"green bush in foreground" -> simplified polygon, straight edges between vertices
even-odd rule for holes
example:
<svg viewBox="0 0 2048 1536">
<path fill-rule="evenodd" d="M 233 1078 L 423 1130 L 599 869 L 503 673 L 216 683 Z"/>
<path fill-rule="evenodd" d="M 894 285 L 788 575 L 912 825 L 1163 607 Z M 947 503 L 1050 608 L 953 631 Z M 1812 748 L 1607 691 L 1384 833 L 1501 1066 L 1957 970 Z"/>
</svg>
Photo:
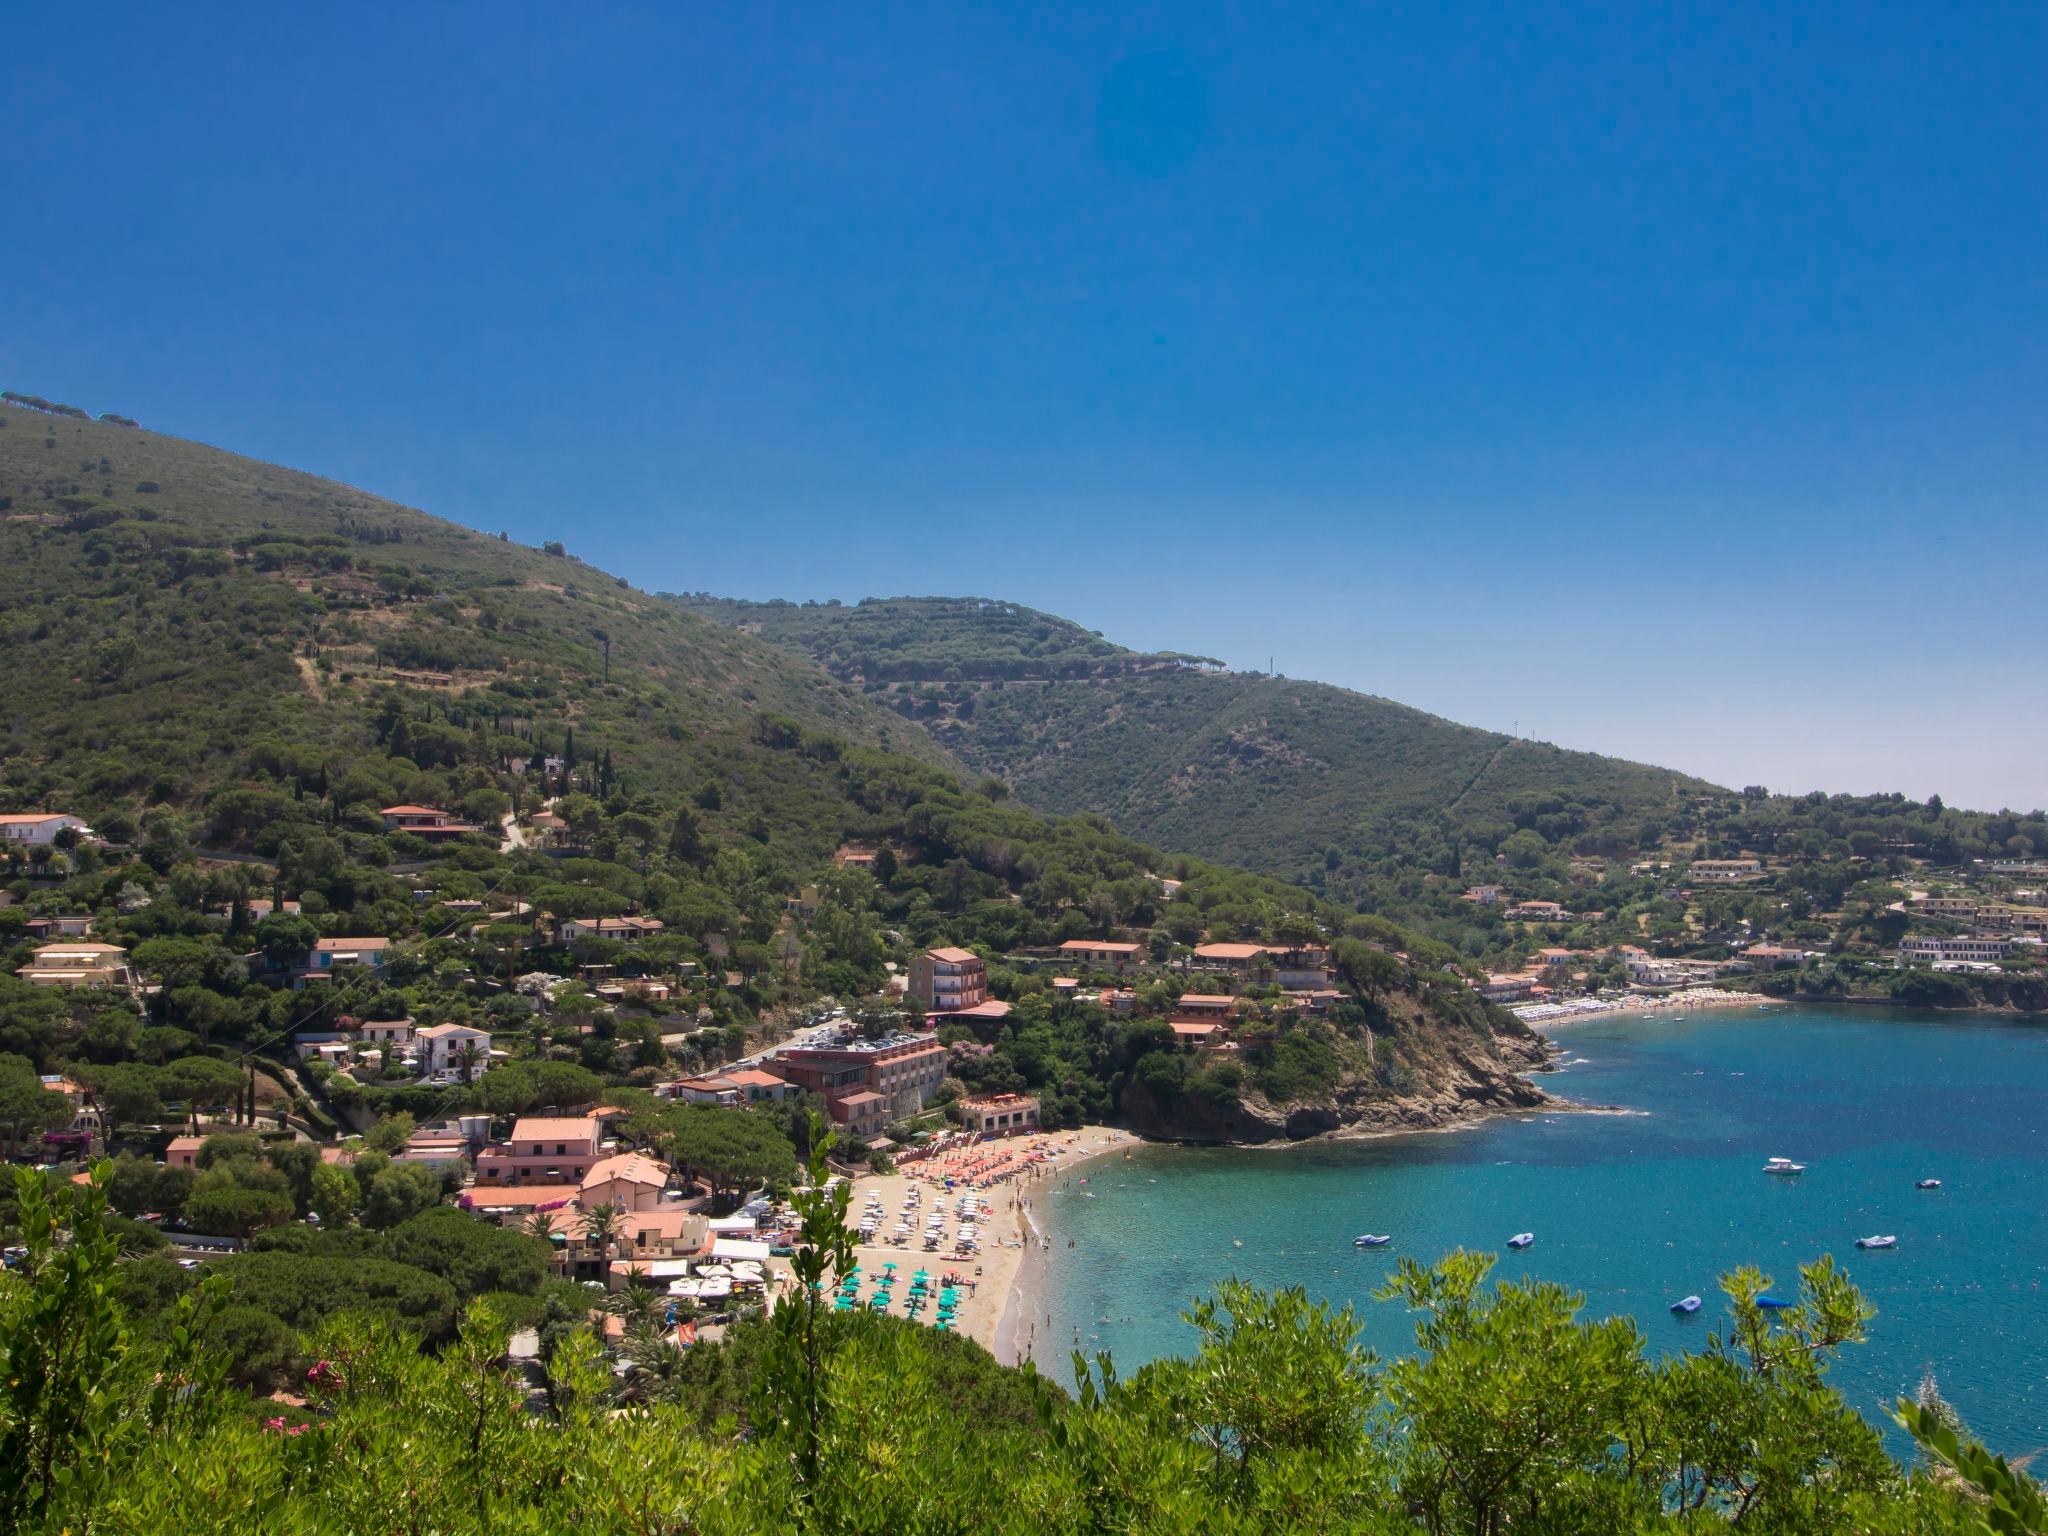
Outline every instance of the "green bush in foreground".
<svg viewBox="0 0 2048 1536">
<path fill-rule="evenodd" d="M 2038 1530 L 2039 1494 L 2030 1481 L 1916 1409 L 1900 1413 L 1959 1477 L 1946 1483 L 1901 1469 L 1823 1378 L 1833 1351 L 1860 1338 L 1870 1309 L 1826 1259 L 1804 1268 L 1799 1306 L 1773 1318 L 1755 1306 L 1766 1277 L 1749 1270 L 1726 1278 L 1733 1323 L 1698 1355 L 1652 1362 L 1628 1321 L 1581 1322 L 1578 1297 L 1547 1283 L 1488 1283 L 1489 1257 L 1457 1252 L 1432 1268 L 1406 1261 L 1382 1295 L 1416 1315 L 1418 1353 L 1389 1363 L 1358 1347 L 1353 1313 L 1232 1283 L 1190 1312 L 1199 1348 L 1122 1378 L 1106 1355 L 1080 1362 L 1074 1400 L 1031 1371 L 1003 1372 L 966 1341 L 800 1302 L 691 1358 L 674 1391 L 623 1396 L 593 1334 L 572 1317 L 545 1320 L 534 1380 L 506 1360 L 506 1329 L 488 1303 L 473 1302 L 454 1339 L 434 1355 L 414 1337 L 354 1316 L 327 1319 L 309 1338 L 308 1408 L 275 1413 L 224 1387 L 210 1337 L 226 1284 L 213 1278 L 183 1302 L 161 1337 L 136 1337 L 113 1296 L 118 1249 L 106 1226 L 105 1167 L 84 1187 L 17 1172 L 23 1262 L 0 1283 L 0 1529 L 87 1532 L 818 1532 L 1439 1533 L 1855 1532 L 1891 1536 Z M 844 1255 L 820 1244 L 814 1269 L 827 1286 Z M 821 1195 L 805 1213 L 821 1234 L 835 1213 Z"/>
</svg>

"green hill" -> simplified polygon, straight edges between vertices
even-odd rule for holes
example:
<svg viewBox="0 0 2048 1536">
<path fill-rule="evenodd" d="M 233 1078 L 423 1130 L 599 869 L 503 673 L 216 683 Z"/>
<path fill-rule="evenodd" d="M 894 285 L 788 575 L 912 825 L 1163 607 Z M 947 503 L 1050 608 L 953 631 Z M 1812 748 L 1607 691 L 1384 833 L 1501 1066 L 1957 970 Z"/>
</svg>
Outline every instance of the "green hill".
<svg viewBox="0 0 2048 1536">
<path fill-rule="evenodd" d="M 1587 852 L 1622 853 L 1682 800 L 1715 792 L 1712 785 L 1667 770 L 1473 729 L 1388 700 L 1318 683 L 1227 670 L 1205 658 L 1132 652 L 1061 618 L 978 597 L 869 599 L 857 605 L 734 602 L 689 594 L 678 601 L 696 611 L 814 656 L 835 675 L 918 722 L 970 769 L 1005 778 L 1025 801 L 1053 812 L 1099 812 L 1128 833 L 1173 849 L 1193 849 L 1351 898 L 1389 895 L 1374 884 L 1419 870 L 1455 877 L 1476 860 L 1489 861 L 1518 830 Z"/>
<path fill-rule="evenodd" d="M 610 782 L 672 792 L 715 779 L 740 782 L 774 757 L 753 749 L 764 719 L 948 766 L 945 751 L 854 689 L 830 683 L 809 663 L 657 600 L 549 545 L 536 550 L 470 530 L 341 484 L 129 426 L 0 407 L 0 643 L 9 659 L 8 703 L 0 725 L 0 795 L 11 808 L 63 799 L 98 817 L 165 802 L 188 810 L 247 777 L 312 779 L 404 734 L 404 757 L 424 770 L 490 766 L 513 755 L 571 753 Z"/>
</svg>

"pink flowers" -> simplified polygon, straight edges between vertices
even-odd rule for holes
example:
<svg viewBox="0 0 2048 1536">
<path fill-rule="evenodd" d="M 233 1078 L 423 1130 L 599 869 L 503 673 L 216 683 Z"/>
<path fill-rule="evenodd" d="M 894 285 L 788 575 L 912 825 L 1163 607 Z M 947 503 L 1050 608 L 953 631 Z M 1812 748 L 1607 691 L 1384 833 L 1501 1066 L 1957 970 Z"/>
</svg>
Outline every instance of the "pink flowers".
<svg viewBox="0 0 2048 1536">
<path fill-rule="evenodd" d="M 265 1432 L 280 1433 L 290 1437 L 302 1434 L 312 1426 L 304 1423 L 294 1425 L 288 1424 L 282 1416 L 265 1420 L 264 1425 Z"/>
<path fill-rule="evenodd" d="M 339 1385 L 338 1374 L 330 1361 L 323 1359 L 314 1364 L 306 1373 L 306 1381 L 311 1385 L 318 1387 L 326 1387 Z"/>
</svg>

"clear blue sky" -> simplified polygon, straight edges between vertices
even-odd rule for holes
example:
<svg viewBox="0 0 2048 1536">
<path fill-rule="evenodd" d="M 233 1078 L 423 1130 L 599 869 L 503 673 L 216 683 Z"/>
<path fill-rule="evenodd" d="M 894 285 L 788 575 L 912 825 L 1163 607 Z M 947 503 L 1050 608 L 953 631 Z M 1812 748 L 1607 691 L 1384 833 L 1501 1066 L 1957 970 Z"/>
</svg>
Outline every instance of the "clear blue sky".
<svg viewBox="0 0 2048 1536">
<path fill-rule="evenodd" d="M 470 524 L 571 549 L 648 587 L 792 597 L 944 592 L 1006 596 L 1068 614 L 1131 644 L 1189 649 L 1379 692 L 1457 718 L 1776 788 L 1899 789 L 1980 805 L 2048 802 L 2048 174 L 2048 7 L 1917 2 L 1869 6 L 1141 7 L 1125 19 L 1051 6 L 26 7 L 7 20 L 0 65 L 0 382 L 347 480 Z"/>
</svg>

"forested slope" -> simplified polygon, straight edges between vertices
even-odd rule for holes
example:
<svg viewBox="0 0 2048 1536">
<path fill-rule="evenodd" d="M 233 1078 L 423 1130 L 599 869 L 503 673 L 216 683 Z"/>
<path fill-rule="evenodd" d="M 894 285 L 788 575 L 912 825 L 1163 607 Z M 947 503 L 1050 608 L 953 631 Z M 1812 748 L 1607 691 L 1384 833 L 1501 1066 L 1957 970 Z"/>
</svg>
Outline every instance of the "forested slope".
<svg viewBox="0 0 2048 1536">
<path fill-rule="evenodd" d="M 514 545 L 336 483 L 128 426 L 0 406 L 0 642 L 9 660 L 7 702 L 0 724 L 0 794 L 12 808 L 62 801 L 116 826 L 153 802 L 190 810 L 247 778 L 311 781 L 401 734 L 399 755 L 423 768 L 493 765 L 515 755 L 575 755 L 613 782 L 676 791 L 722 777 L 739 787 L 768 760 L 754 746 L 764 718 L 946 764 L 934 741 L 797 657 L 676 609 L 560 551 Z"/>
<path fill-rule="evenodd" d="M 1096 811 L 1129 833 L 1175 849 L 1194 849 L 1348 897 L 1367 894 L 1375 863 L 1392 851 L 1454 877 L 1468 856 L 1490 857 L 1515 831 L 1527 828 L 1633 849 L 1646 823 L 1712 785 L 1663 769 L 1470 728 L 1391 701 L 1320 683 L 1225 670 L 1205 658 L 1132 652 L 1063 619 L 990 599 L 901 598 L 837 604 L 742 603 L 689 594 L 685 606 L 816 657 L 834 674 L 920 722 L 964 764 L 1007 780 L 1026 801 L 1049 811 Z"/>
</svg>

